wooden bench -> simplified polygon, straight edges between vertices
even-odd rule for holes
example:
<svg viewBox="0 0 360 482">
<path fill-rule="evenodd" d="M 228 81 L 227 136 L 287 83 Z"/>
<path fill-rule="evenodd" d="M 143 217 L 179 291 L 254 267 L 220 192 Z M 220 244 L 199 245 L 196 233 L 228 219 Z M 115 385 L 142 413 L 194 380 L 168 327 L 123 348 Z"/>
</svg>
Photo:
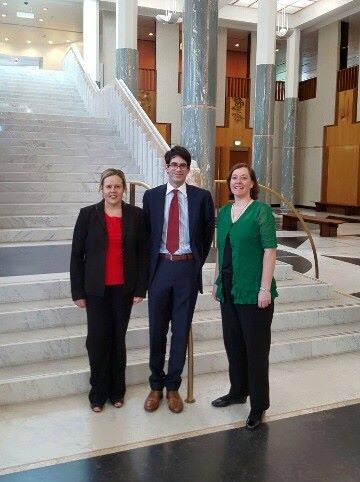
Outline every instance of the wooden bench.
<svg viewBox="0 0 360 482">
<path fill-rule="evenodd" d="M 323 211 L 331 213 L 339 214 L 352 215 L 360 215 L 360 205 L 358 204 L 335 203 L 325 202 L 317 201 L 319 202 L 315 202 L 316 207 L 316 211 Z"/>
<path fill-rule="evenodd" d="M 337 237 L 337 230 L 339 225 L 344 223 L 345 221 L 324 218 L 322 217 L 317 217 L 306 215 L 302 215 L 305 222 L 308 223 L 320 225 L 320 237 Z M 288 214 L 283 214 L 282 230 L 297 230 L 299 219 L 295 214 L 291 213 L 286 213 Z"/>
</svg>

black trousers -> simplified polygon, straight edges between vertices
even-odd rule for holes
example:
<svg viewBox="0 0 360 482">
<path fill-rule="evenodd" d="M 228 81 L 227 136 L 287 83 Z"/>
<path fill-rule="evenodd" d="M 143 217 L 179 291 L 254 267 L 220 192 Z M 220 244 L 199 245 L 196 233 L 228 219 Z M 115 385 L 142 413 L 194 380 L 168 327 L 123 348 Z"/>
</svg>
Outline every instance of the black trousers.
<svg viewBox="0 0 360 482">
<path fill-rule="evenodd" d="M 271 325 L 274 308 L 273 303 L 264 309 L 254 305 L 242 305 L 233 303 L 231 292 L 231 275 L 222 274 L 225 303 L 221 303 L 221 310 L 224 342 L 229 364 L 229 374 L 231 386 L 230 393 L 233 397 L 238 397 L 250 395 L 251 408 L 262 411 L 268 409 L 270 405 L 269 396 L 269 355 L 271 340 Z"/>
<path fill-rule="evenodd" d="M 88 330 L 86 342 L 90 365 L 90 381 L 91 389 L 89 395 L 90 403 L 103 405 L 109 398 L 113 403 L 124 397 L 126 389 L 125 383 L 126 351 L 125 338 L 132 307 L 133 296 L 128 295 L 124 296 L 122 286 L 105 286 L 104 297 L 88 295 L 86 299 Z"/>
<path fill-rule="evenodd" d="M 151 390 L 163 390 L 164 386 L 168 390 L 178 390 L 181 383 L 181 376 L 185 362 L 188 336 L 189 331 L 197 298 L 198 288 L 196 268 L 194 260 L 172 261 L 160 258 L 154 278 L 149 288 L 149 316 L 150 338 L 150 365 L 151 375 L 149 379 Z M 167 375 L 164 371 L 167 336 L 170 322 L 171 320 L 171 342 Z"/>
</svg>

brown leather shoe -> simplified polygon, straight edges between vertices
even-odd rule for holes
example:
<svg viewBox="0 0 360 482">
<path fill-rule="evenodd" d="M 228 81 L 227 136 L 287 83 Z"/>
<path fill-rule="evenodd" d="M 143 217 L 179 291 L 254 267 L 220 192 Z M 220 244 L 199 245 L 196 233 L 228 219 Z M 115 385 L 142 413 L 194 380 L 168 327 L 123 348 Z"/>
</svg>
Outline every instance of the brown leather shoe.
<svg viewBox="0 0 360 482">
<path fill-rule="evenodd" d="M 167 400 L 169 409 L 174 413 L 179 413 L 183 411 L 183 402 L 179 392 L 174 390 L 175 391 L 168 391 L 167 394 Z"/>
<path fill-rule="evenodd" d="M 155 390 L 151 390 L 145 401 L 144 405 L 144 409 L 149 412 L 153 412 L 157 410 L 159 406 L 160 402 L 163 397 L 163 395 L 162 391 Z"/>
</svg>

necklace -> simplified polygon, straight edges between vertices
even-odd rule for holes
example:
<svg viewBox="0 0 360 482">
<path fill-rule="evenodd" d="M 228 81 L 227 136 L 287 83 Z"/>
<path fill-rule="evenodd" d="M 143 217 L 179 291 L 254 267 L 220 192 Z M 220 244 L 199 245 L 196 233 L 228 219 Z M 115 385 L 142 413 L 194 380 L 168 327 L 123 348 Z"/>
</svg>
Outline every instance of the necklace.
<svg viewBox="0 0 360 482">
<path fill-rule="evenodd" d="M 250 204 L 252 203 L 253 199 L 250 199 L 249 201 L 244 204 L 240 205 L 233 204 L 231 210 L 231 218 L 233 223 L 236 222 Z"/>
</svg>

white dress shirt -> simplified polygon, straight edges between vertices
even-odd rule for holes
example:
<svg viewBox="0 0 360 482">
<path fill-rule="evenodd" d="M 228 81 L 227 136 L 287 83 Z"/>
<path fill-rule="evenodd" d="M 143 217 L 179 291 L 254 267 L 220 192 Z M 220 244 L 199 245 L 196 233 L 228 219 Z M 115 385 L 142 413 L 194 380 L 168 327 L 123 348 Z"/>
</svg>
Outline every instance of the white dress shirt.
<svg viewBox="0 0 360 482">
<path fill-rule="evenodd" d="M 188 200 L 187 194 L 186 182 L 178 188 L 179 214 L 179 249 L 173 254 L 186 254 L 191 253 L 189 230 Z M 173 191 L 175 189 L 168 181 L 165 199 L 164 212 L 164 219 L 162 235 L 162 240 L 160 248 L 160 253 L 169 254 L 169 252 L 166 247 L 166 243 L 168 224 L 170 204 L 174 195 Z"/>
</svg>

